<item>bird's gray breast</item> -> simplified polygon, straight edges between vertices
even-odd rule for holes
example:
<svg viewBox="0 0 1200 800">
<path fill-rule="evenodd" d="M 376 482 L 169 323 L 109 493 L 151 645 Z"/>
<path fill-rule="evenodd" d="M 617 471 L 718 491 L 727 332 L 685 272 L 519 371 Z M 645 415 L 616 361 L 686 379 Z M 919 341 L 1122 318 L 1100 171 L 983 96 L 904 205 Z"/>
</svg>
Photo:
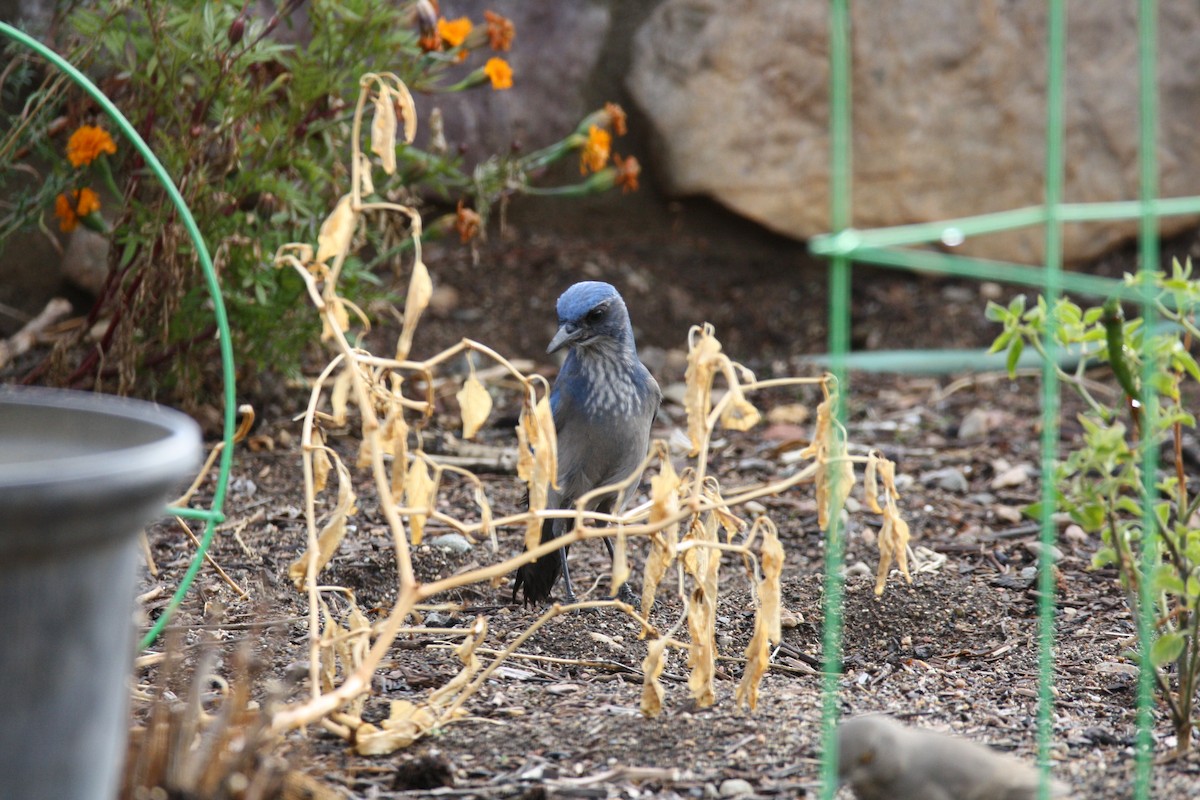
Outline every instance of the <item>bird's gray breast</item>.
<svg viewBox="0 0 1200 800">
<path fill-rule="evenodd" d="M 582 371 L 585 375 L 585 390 L 579 399 L 587 416 L 620 425 L 622 419 L 635 417 L 645 413 L 647 387 L 637 381 L 634 372 L 629 366 L 606 359 L 593 359 Z"/>
<path fill-rule="evenodd" d="M 563 503 L 568 504 L 592 489 L 628 478 L 638 467 L 648 452 L 650 428 L 658 400 L 657 387 L 648 375 L 649 385 L 641 383 L 626 371 L 589 365 L 586 376 L 580 375 L 571 392 L 563 397 L 564 411 L 558 433 L 559 487 L 557 494 Z"/>
</svg>

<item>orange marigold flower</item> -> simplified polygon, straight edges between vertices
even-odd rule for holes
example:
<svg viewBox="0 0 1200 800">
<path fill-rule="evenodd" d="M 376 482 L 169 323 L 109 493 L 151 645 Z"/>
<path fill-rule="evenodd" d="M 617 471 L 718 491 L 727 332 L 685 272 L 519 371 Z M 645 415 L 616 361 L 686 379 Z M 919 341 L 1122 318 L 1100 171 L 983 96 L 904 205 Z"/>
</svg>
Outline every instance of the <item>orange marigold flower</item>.
<svg viewBox="0 0 1200 800">
<path fill-rule="evenodd" d="M 103 153 L 116 154 L 116 145 L 108 132 L 97 126 L 84 125 L 78 128 L 69 138 L 67 146 L 67 158 L 74 167 L 87 166 Z"/>
<path fill-rule="evenodd" d="M 641 170 L 640 165 L 635 157 L 622 158 L 619 154 L 613 154 L 613 161 L 617 169 L 616 185 L 621 186 L 623 194 L 638 190 L 638 178 Z"/>
<path fill-rule="evenodd" d="M 418 43 L 423 52 L 430 52 L 437 51 L 441 49 L 442 42 L 439 36 L 435 33 L 422 33 L 418 39 Z"/>
<path fill-rule="evenodd" d="M 515 34 L 515 27 L 511 20 L 490 10 L 483 13 L 487 24 L 487 33 L 490 47 L 496 51 L 509 51 Z"/>
<path fill-rule="evenodd" d="M 488 60 L 483 68 L 484 74 L 490 79 L 493 90 L 501 90 L 511 88 L 513 84 L 513 75 L 511 67 L 504 59 L 493 57 Z"/>
<path fill-rule="evenodd" d="M 464 42 L 474 26 L 467 17 L 461 17 L 455 20 L 439 19 L 437 23 L 437 31 L 442 40 L 446 42 L 450 47 L 458 47 Z"/>
<path fill-rule="evenodd" d="M 479 234 L 482 220 L 479 214 L 473 210 L 465 208 L 464 201 L 460 199 L 458 203 L 454 227 L 459 234 L 462 243 L 466 243 Z"/>
<path fill-rule="evenodd" d="M 614 133 L 618 136 L 623 136 L 627 133 L 626 114 L 621 106 L 615 103 L 607 102 L 605 105 L 605 112 L 608 116 Z"/>
<path fill-rule="evenodd" d="M 60 219 L 59 226 L 62 231 L 69 232 L 76 228 L 80 219 L 98 211 L 100 207 L 99 196 L 89 187 L 66 194 L 59 194 L 55 201 L 55 215 Z"/>
<path fill-rule="evenodd" d="M 611 134 L 606 130 L 595 125 L 590 125 L 587 139 L 582 149 L 580 170 L 582 174 L 599 172 L 608 162 L 611 149 Z"/>
</svg>

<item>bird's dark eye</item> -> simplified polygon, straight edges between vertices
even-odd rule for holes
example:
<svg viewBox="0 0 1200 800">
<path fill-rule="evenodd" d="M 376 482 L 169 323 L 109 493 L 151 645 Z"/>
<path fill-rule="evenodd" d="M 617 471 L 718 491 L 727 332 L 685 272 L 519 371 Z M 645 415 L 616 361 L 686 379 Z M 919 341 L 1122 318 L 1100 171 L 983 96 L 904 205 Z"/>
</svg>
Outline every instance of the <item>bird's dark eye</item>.
<svg viewBox="0 0 1200 800">
<path fill-rule="evenodd" d="M 585 318 L 586 322 L 591 323 L 595 323 L 601 320 L 605 314 L 605 308 L 601 307 L 597 307 L 588 312 Z"/>
</svg>

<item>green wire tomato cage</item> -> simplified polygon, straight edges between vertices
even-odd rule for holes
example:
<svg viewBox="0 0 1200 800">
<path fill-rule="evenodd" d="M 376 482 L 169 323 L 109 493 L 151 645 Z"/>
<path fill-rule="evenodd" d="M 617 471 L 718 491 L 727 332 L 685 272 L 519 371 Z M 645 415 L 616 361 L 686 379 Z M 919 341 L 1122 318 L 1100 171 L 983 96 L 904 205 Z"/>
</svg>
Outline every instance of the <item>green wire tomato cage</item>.
<svg viewBox="0 0 1200 800">
<path fill-rule="evenodd" d="M 202 564 L 215 532 L 216 525 L 225 519 L 222 511 L 228 486 L 236 421 L 236 397 L 231 334 L 219 285 L 209 252 L 193 217 L 182 196 L 160 161 L 129 121 L 89 78 L 55 52 L 24 32 L 0 21 L 0 33 L 35 52 L 66 75 L 78 86 L 94 99 L 143 158 L 147 166 L 162 185 L 176 209 L 195 248 L 212 302 L 218 334 L 224 389 L 223 447 L 219 456 L 217 480 L 210 509 L 167 507 L 164 514 L 205 521 L 205 530 L 192 561 L 169 603 L 140 642 L 140 649 L 148 648 L 161 633 L 189 590 Z"/>
<path fill-rule="evenodd" d="M 1132 288 L 1118 280 L 1063 271 L 1062 226 L 1067 223 L 1137 218 L 1141 271 L 1155 271 L 1160 253 L 1157 223 L 1161 217 L 1200 213 L 1200 197 L 1158 198 L 1157 125 L 1157 7 L 1154 0 L 1138 0 L 1139 83 L 1139 199 L 1099 203 L 1063 203 L 1064 139 L 1063 98 L 1067 20 L 1065 0 L 1048 0 L 1044 197 L 1041 205 L 943 221 L 866 230 L 852 228 L 851 179 L 850 0 L 830 0 L 831 233 L 811 239 L 810 252 L 830 259 L 829 365 L 843 387 L 848 385 L 848 368 L 885 369 L 885 362 L 849 353 L 850 280 L 852 262 L 1038 287 L 1052 301 L 1065 291 L 1141 301 L 1145 320 L 1157 319 L 1149 281 Z M 143 157 L 172 200 L 194 244 L 212 300 L 219 335 L 224 385 L 224 442 L 211 509 L 167 508 L 166 513 L 205 521 L 206 527 L 196 554 L 167 608 L 141 642 L 143 649 L 155 641 L 186 594 L 200 567 L 222 513 L 232 456 L 236 404 L 233 359 L 228 322 L 211 259 L 193 217 L 165 169 L 127 119 L 89 79 L 43 44 L 2 22 L 0 33 L 37 52 L 91 95 Z M 822 798 L 831 800 L 837 791 L 836 727 L 841 663 L 844 533 L 836 516 L 828 533 L 823 633 Z M 1039 560 L 1039 635 L 1038 754 L 1044 777 L 1048 774 L 1054 670 L 1054 587 L 1052 571 L 1055 499 L 1052 482 L 1042 482 L 1041 553 Z M 1032 226 L 1042 226 L 1045 246 L 1044 265 L 1033 266 L 967 257 L 913 246 Z M 1153 676 L 1148 647 L 1143 645 L 1137 702 L 1137 731 L 1133 798 L 1149 798 L 1153 764 Z M 1046 338 L 1049 359 L 1042 363 L 1042 475 L 1053 474 L 1059 428 L 1059 382 L 1053 366 L 1057 348 L 1052 336 Z M 902 353 L 911 367 L 945 368 L 946 353 Z M 1137 624 L 1142 645 L 1150 641 L 1152 603 L 1143 601 Z M 1158 543 L 1150 535 L 1141 555 L 1144 568 L 1153 562 Z M 1158 451 L 1151 443 L 1142 451 L 1144 468 L 1157 463 Z M 975 361 L 955 360 L 955 369 L 995 368 Z M 1143 479 L 1153 482 L 1154 470 L 1143 468 Z M 1050 786 L 1043 780 L 1043 797 Z"/>
<path fill-rule="evenodd" d="M 1065 0 L 1048 0 L 1044 194 L 1042 205 L 944 221 L 868 230 L 852 229 L 851 180 L 850 0 L 830 0 L 831 233 L 811 239 L 810 252 L 830 259 L 829 363 L 844 387 L 848 368 L 889 370 L 880 360 L 849 354 L 850 269 L 853 262 L 1039 287 L 1051 303 L 1065 291 L 1139 301 L 1148 326 L 1159 322 L 1151 281 L 1134 288 L 1114 279 L 1063 271 L 1062 240 L 1063 223 L 1137 218 L 1141 272 L 1157 272 L 1160 255 L 1158 218 L 1200 213 L 1200 197 L 1160 198 L 1158 194 L 1157 122 L 1157 4 L 1152 0 L 1138 1 L 1139 101 L 1139 195 L 1137 200 L 1095 203 L 1063 203 L 1064 133 L 1063 96 L 1067 21 Z M 1041 494 L 1041 554 L 1039 558 L 1039 634 L 1038 753 L 1043 777 L 1040 796 L 1048 797 L 1048 763 L 1053 703 L 1055 590 L 1052 571 L 1056 502 L 1053 481 L 1044 479 Z M 823 635 L 824 648 L 822 798 L 831 800 L 837 789 L 836 723 L 841 656 L 843 584 L 840 575 L 844 549 L 842 530 L 829 531 Z M 1141 654 L 1137 699 L 1137 726 L 1133 798 L 1149 798 L 1153 763 L 1153 668 L 1149 654 L 1153 623 L 1148 581 L 1142 581 L 1137 628 Z M 1032 226 L 1043 226 L 1045 247 L 1044 265 L 1035 267 L 907 247 Z M 1051 331 L 1047 338 L 1047 359 L 1042 362 L 1041 475 L 1053 475 L 1059 431 L 1059 381 L 1053 365 L 1060 354 Z M 1159 448 L 1148 438 L 1142 450 L 1142 478 L 1152 493 Z M 905 352 L 907 367 L 939 368 L 946 353 Z M 1154 565 L 1158 548 L 1158 533 L 1145 536 L 1141 558 L 1143 571 Z M 1143 508 L 1145 531 L 1155 531 L 1152 507 Z M 959 361 L 956 369 L 980 371 L 990 366 Z M 1142 386 L 1150 387 L 1151 359 L 1146 358 Z M 1158 404 L 1150 397 L 1143 412 L 1154 414 Z"/>
</svg>

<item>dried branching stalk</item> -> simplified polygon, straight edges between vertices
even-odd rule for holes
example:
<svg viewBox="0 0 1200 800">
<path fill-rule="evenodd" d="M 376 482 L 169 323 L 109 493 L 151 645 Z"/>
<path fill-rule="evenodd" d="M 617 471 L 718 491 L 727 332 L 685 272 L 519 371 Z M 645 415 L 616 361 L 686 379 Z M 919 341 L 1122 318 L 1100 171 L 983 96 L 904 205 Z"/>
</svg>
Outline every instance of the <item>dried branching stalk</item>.
<svg viewBox="0 0 1200 800">
<path fill-rule="evenodd" d="M 193 674 L 183 675 L 181 643 L 176 639 L 168 641 L 155 686 L 150 691 L 150 705 L 145 724 L 131 729 L 120 797 L 124 798 L 161 797 L 201 797 L 219 800 L 291 800 L 295 798 L 334 800 L 342 794 L 291 768 L 280 754 L 282 743 L 271 730 L 268 712 L 251 699 L 251 687 L 266 683 L 269 706 L 282 696 L 283 687 L 263 674 L 261 662 L 256 662 L 245 643 L 234 652 L 229 681 L 218 678 L 214 670 L 217 659 L 216 645 L 205 645 Z M 215 699 L 207 697 L 212 687 L 219 690 Z"/>
<path fill-rule="evenodd" d="M 613 607 L 637 621 L 647 642 L 642 709 L 647 716 L 660 713 L 664 694 L 659 681 L 668 647 L 687 651 L 691 696 L 702 706 L 715 703 L 716 623 L 720 570 L 727 551 L 750 571 L 757 619 L 737 700 L 753 709 L 769 662 L 770 644 L 780 642 L 780 578 L 784 556 L 774 524 L 764 517 L 748 522 L 735 512 L 749 501 L 815 481 L 823 526 L 840 512 L 854 482 L 854 463 L 866 463 L 872 479 L 870 504 L 884 515 L 882 577 L 895 558 L 903 569 L 907 528 L 897 514 L 891 464 L 876 454 L 864 459 L 847 455 L 844 431 L 835 418 L 836 387 L 831 376 L 760 381 L 724 353 L 710 325 L 690 330 L 686 400 L 691 451 L 686 467 L 678 472 L 664 443 L 656 442 L 642 467 L 655 467 L 650 502 L 619 515 L 583 511 L 590 498 L 631 482 L 601 488 L 579 500 L 575 509 L 546 509 L 547 489 L 557 474 L 555 434 L 546 380 L 526 374 L 486 345 L 467 339 L 423 361 L 409 358 L 413 336 L 433 287 L 421 253 L 421 218 L 413 207 L 372 200 L 371 161 L 361 150 L 362 118 L 369 103 L 372 107 L 371 149 L 388 171 L 399 134 L 394 102 L 403 109 L 402 142 L 412 142 L 416 119 L 407 90 L 393 74 L 363 76 L 354 122 L 351 186 L 321 227 L 317 247 L 296 243 L 280 249 L 275 265 L 293 269 L 303 278 L 335 356 L 313 384 L 302 433 L 308 543 L 305 555 L 291 566 L 290 576 L 310 597 L 310 699 L 276 711 L 272 726 L 276 732 L 317 723 L 353 742 L 361 754 L 380 754 L 406 746 L 430 730 L 465 715 L 464 704 L 505 659 L 552 617 L 583 607 Z M 481 618 L 461 634 L 459 675 L 420 702 L 396 701 L 381 727 L 364 723 L 360 711 L 374 672 L 400 633 L 423 630 L 406 626 L 420 603 L 461 586 L 500 579 L 520 566 L 570 543 L 614 535 L 613 591 L 631 577 L 625 546 L 635 536 L 650 539 L 639 612 L 615 599 L 552 607 L 485 665 L 480 658 L 488 620 Z M 475 436 L 491 413 L 492 397 L 479 375 L 502 376 L 518 387 L 522 410 L 517 428 L 518 476 L 529 492 L 528 510 L 494 519 L 482 481 L 468 471 L 437 463 L 409 441 L 410 423 L 423 426 L 433 415 L 432 378 L 447 362 L 466 357 L 470 373 L 457 394 L 465 439 Z M 747 397 L 759 390 L 819 383 L 824 392 L 813 442 L 803 455 L 812 460 L 783 480 L 726 494 L 707 472 L 711 438 L 718 426 L 741 431 L 756 425 L 761 415 Z M 382 358 L 357 347 L 348 336 L 352 318 L 362 316 L 337 294 L 337 278 L 364 216 L 395 213 L 407 218 L 415 256 L 394 358 Z M 372 475 L 379 507 L 391 532 L 397 565 L 397 601 L 383 621 L 369 626 L 349 591 L 319 585 L 318 576 L 340 544 L 356 506 L 348 468 L 326 444 L 326 429 L 350 425 L 349 407 L 357 409 L 360 440 L 358 467 Z M 427 584 L 416 581 L 410 552 L 431 520 L 496 547 L 496 529 L 523 530 L 525 547 L 520 555 Z M 437 497 L 447 469 L 473 482 L 480 519 L 466 522 L 437 510 Z M 683 612 L 667 632 L 660 633 L 647 620 L 660 585 L 673 570 Z M 337 474 L 338 495 L 331 512 L 318 527 L 316 507 L 331 471 Z M 551 517 L 573 519 L 574 528 L 554 541 L 540 543 L 541 523 Z M 330 593 L 344 594 L 340 620 L 323 598 Z M 719 375 L 726 389 L 714 404 L 713 386 Z M 878 507 L 876 481 L 883 481 L 885 504 Z M 688 642 L 676 640 L 675 632 L 687 625 Z M 490 361 L 494 366 L 477 371 L 474 359 Z"/>
</svg>

